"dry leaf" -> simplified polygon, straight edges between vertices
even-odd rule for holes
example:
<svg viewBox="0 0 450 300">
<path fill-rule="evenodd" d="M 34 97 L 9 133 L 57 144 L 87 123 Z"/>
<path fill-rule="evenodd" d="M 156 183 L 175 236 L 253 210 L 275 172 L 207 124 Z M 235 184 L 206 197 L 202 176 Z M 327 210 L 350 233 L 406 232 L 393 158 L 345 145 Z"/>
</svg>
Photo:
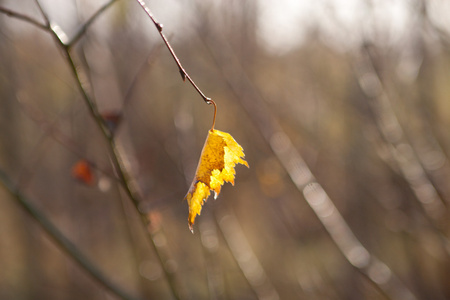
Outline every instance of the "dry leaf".
<svg viewBox="0 0 450 300">
<path fill-rule="evenodd" d="M 92 185 L 94 182 L 94 175 L 90 164 L 87 160 L 83 159 L 80 159 L 72 168 L 72 176 L 76 179 L 83 183 L 88 185 Z"/>
<path fill-rule="evenodd" d="M 191 231 L 197 215 L 200 215 L 203 203 L 208 199 L 211 190 L 215 192 L 215 200 L 220 192 L 222 185 L 226 182 L 231 182 L 234 186 L 235 168 L 235 164 L 242 164 L 248 167 L 248 163 L 243 159 L 245 156 L 242 148 L 233 138 L 230 134 L 216 130 L 210 130 L 204 146 L 202 152 L 195 176 L 188 193 L 186 197 L 189 207 L 189 227 Z"/>
</svg>

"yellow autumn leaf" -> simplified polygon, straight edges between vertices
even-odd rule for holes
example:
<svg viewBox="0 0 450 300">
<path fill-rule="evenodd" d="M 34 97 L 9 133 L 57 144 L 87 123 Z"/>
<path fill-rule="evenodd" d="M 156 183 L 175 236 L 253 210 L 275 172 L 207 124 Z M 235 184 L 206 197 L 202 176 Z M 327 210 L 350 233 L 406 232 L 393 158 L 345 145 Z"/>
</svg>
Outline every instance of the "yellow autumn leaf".
<svg viewBox="0 0 450 300">
<path fill-rule="evenodd" d="M 186 197 L 189 207 L 189 216 L 188 220 L 190 230 L 193 231 L 192 227 L 195 221 L 196 216 L 200 215 L 203 203 L 206 201 L 210 194 L 210 191 L 214 191 L 216 199 L 221 190 L 221 186 L 226 182 L 231 182 L 234 186 L 235 170 L 235 164 L 242 164 L 248 167 L 248 163 L 243 159 L 245 156 L 242 148 L 234 139 L 230 134 L 217 130 L 210 130 L 204 146 L 202 152 L 195 176 L 188 193 Z"/>
</svg>

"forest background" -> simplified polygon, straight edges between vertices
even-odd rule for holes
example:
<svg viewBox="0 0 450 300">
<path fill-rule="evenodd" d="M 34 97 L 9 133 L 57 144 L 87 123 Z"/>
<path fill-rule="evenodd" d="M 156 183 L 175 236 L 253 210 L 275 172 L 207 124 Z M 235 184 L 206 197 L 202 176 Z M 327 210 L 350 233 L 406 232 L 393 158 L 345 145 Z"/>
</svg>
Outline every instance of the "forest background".
<svg viewBox="0 0 450 300">
<path fill-rule="evenodd" d="M 226 183 L 217 201 L 209 198 L 196 222 L 193 236 L 187 226 L 188 207 L 183 199 L 189 188 L 214 113 L 187 81 L 183 83 L 176 65 L 154 25 L 136 0 L 104 1 L 0 1 L 0 299 L 450 299 L 450 167 L 448 159 L 450 152 L 450 20 L 450 6 L 447 1 L 266 1 L 148 1 L 148 5 L 187 72 L 205 94 L 218 104 L 216 128 L 231 133 L 244 150 L 250 169 L 238 165 L 235 186 Z"/>
</svg>

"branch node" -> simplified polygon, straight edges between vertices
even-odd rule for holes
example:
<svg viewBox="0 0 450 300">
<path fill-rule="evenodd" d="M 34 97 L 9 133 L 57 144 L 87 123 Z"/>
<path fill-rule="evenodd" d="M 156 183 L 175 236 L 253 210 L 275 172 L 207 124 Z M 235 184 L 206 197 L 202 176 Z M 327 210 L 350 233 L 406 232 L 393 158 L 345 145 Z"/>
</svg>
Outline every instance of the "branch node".
<svg viewBox="0 0 450 300">
<path fill-rule="evenodd" d="M 161 32 L 162 32 L 163 28 L 163 24 L 159 23 L 160 22 L 155 22 L 155 26 L 156 26 L 158 31 Z"/>
<path fill-rule="evenodd" d="M 186 80 L 186 75 L 185 71 L 181 68 L 180 67 L 179 71 L 183 81 L 184 83 Z"/>
</svg>

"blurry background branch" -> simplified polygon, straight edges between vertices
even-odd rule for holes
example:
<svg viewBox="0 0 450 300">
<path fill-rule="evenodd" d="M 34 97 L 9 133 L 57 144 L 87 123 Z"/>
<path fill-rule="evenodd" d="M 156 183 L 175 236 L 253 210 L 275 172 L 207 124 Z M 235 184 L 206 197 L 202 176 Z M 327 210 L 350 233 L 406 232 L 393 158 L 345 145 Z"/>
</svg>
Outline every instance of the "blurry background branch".
<svg viewBox="0 0 450 300">
<path fill-rule="evenodd" d="M 68 64 L 77 82 L 79 89 L 92 117 L 96 123 L 106 141 L 114 169 L 117 173 L 122 186 L 129 198 L 135 206 L 136 210 L 140 215 L 142 222 L 146 229 L 150 224 L 150 220 L 147 212 L 140 210 L 141 201 L 141 196 L 129 169 L 122 158 L 126 155 L 120 152 L 121 146 L 115 139 L 113 133 L 110 128 L 106 125 L 105 120 L 98 109 L 96 101 L 90 95 L 84 81 L 81 79 L 85 77 L 80 68 L 76 66 L 71 54 L 67 40 L 66 35 L 58 25 L 50 21 L 40 5 L 38 5 L 42 13 L 48 24 L 51 24 L 51 33 L 55 35 L 56 40 L 58 41 L 62 51 L 64 51 Z M 167 268 L 168 253 L 165 248 L 159 247 L 152 233 L 148 232 L 148 239 L 158 257 L 160 264 L 163 269 L 171 290 L 176 299 L 181 299 L 186 297 L 180 294 L 181 292 L 176 274 Z M 108 6 L 104 6 L 99 10 L 103 11 Z M 92 22 L 92 17 L 85 27 Z M 35 1 L 39 4 L 39 0 Z M 164 235 L 161 231 L 160 235 Z"/>
<path fill-rule="evenodd" d="M 48 28 L 46 25 L 42 24 L 38 21 L 33 18 L 15 11 L 2 7 L 0 7 L 0 12 L 6 14 L 7 16 L 16 18 L 24 21 L 36 26 L 37 27 L 44 30 L 48 30 Z"/>
<path fill-rule="evenodd" d="M 106 126 L 105 121 L 98 110 L 96 102 L 88 95 L 88 92 L 84 85 L 80 74 L 82 71 L 76 66 L 69 49 L 76 42 L 85 34 L 88 26 L 106 9 L 115 1 L 111 1 L 100 8 L 81 28 L 72 40 L 68 41 L 67 35 L 56 23 L 51 21 L 39 1 L 35 0 L 38 7 L 47 24 L 46 26 L 39 26 L 47 31 L 54 36 L 59 46 L 64 53 L 67 60 L 68 64 L 71 69 L 76 80 L 80 91 L 88 107 L 92 117 L 96 122 L 101 132 L 108 143 L 110 153 L 114 167 L 119 176 L 122 186 L 135 206 L 137 212 L 141 215 L 145 228 L 150 224 L 147 213 L 140 210 L 139 207 L 141 201 L 136 188 L 132 186 L 132 179 L 125 166 L 122 161 L 121 155 L 112 134 L 111 130 Z M 167 270 L 165 262 L 168 260 L 167 254 L 159 253 L 163 249 L 157 246 L 153 237 L 149 232 L 149 240 L 155 251 L 162 267 L 166 275 L 171 289 L 175 298 L 180 299 L 179 290 L 173 272 Z M 34 25 L 39 25 L 34 20 L 25 16 L 6 10 L 7 15 L 21 19 L 31 23 Z M 71 255 L 75 253 L 74 251 L 67 251 Z M 100 275 L 92 272 L 93 276 Z"/>
<path fill-rule="evenodd" d="M 377 126 L 387 143 L 387 148 L 408 184 L 422 207 L 425 214 L 437 232 L 438 238 L 442 240 L 442 250 L 448 257 L 450 253 L 450 243 L 447 230 L 449 223 L 449 213 L 445 201 L 440 195 L 434 185 L 429 178 L 417 155 L 417 151 L 409 142 L 404 135 L 404 131 L 401 126 L 393 110 L 389 96 L 383 87 L 383 84 L 374 69 L 373 62 L 367 49 L 362 49 L 359 60 L 355 60 L 355 72 L 359 81 L 361 88 L 369 99 L 370 106 L 373 110 L 377 122 Z"/>
<path fill-rule="evenodd" d="M 111 1 L 107 2 L 99 9 L 81 26 L 76 33 L 68 43 L 67 41 L 67 47 L 70 47 L 78 42 L 78 41 L 86 32 L 88 28 L 95 20 L 98 17 L 107 9 L 114 3 L 118 0 L 109 0 Z"/>
<path fill-rule="evenodd" d="M 299 191 L 303 194 L 304 198 L 315 213 L 339 249 L 348 261 L 352 265 L 384 293 L 388 299 L 404 298 L 409 299 L 416 299 L 409 289 L 403 285 L 387 265 L 372 255 L 358 240 L 338 210 L 310 170 L 279 123 L 273 118 L 265 105 L 258 88 L 248 89 L 255 86 L 245 73 L 241 65 L 228 49 L 230 49 L 229 45 L 218 45 L 217 40 L 213 43 L 206 41 L 212 55 L 218 52 L 219 46 L 227 59 L 228 63 L 232 63 L 232 72 L 223 72 L 223 78 L 229 85 L 231 90 L 235 93 L 235 97 L 246 110 L 248 115 L 257 126 L 263 136 Z M 223 59 L 214 57 L 218 67 L 223 66 Z M 244 79 L 247 88 L 244 92 L 240 87 Z"/>
<path fill-rule="evenodd" d="M 0 169 L 0 183 L 5 190 L 10 194 L 10 198 L 15 199 L 18 204 L 27 212 L 29 216 L 33 218 L 60 248 L 64 252 L 78 264 L 82 268 L 91 275 L 92 279 L 96 281 L 100 285 L 122 299 L 127 300 L 133 300 L 138 299 L 124 291 L 111 281 L 78 249 L 76 245 L 65 236 L 59 229 L 18 190 L 13 185 L 13 184 L 4 171 Z"/>
</svg>

